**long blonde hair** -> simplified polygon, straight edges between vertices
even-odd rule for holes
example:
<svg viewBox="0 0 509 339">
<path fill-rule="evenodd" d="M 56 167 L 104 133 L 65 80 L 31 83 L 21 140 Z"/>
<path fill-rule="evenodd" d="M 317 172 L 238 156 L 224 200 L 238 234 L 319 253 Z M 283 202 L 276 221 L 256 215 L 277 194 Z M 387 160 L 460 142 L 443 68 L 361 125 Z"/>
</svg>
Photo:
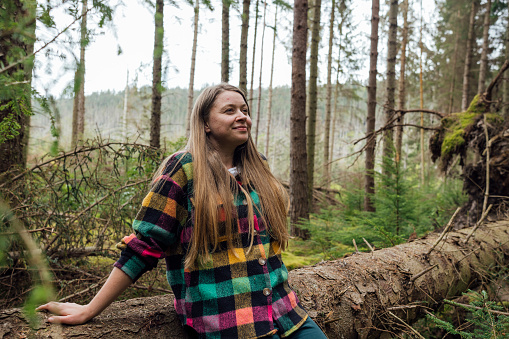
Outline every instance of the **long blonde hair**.
<svg viewBox="0 0 509 339">
<path fill-rule="evenodd" d="M 217 249 L 219 242 L 224 241 L 223 234 L 227 241 L 229 249 L 233 247 L 232 236 L 236 226 L 233 197 L 240 189 L 244 195 L 247 202 L 249 230 L 250 236 L 250 250 L 253 243 L 254 235 L 254 205 L 248 190 L 255 189 L 259 197 L 261 209 L 260 213 L 270 235 L 277 240 L 282 250 L 286 248 L 289 237 L 287 225 L 288 197 L 285 189 L 273 175 L 258 152 L 250 134 L 246 143 L 237 147 L 234 154 L 234 164 L 241 176 L 242 186 L 237 184 L 235 179 L 225 168 L 218 153 L 214 148 L 205 132 L 205 124 L 208 120 L 211 109 L 218 95 L 225 91 L 232 91 L 241 94 L 246 104 L 248 104 L 243 92 L 237 87 L 224 83 L 207 88 L 199 95 L 193 108 L 190 121 L 190 136 L 185 150 L 193 156 L 193 176 L 195 219 L 191 241 L 185 261 L 185 268 L 191 268 L 199 257 L 202 264 L 210 259 L 210 253 Z M 218 207 L 218 200 L 222 204 L 225 217 L 225 230 L 219 230 L 220 219 Z"/>
</svg>

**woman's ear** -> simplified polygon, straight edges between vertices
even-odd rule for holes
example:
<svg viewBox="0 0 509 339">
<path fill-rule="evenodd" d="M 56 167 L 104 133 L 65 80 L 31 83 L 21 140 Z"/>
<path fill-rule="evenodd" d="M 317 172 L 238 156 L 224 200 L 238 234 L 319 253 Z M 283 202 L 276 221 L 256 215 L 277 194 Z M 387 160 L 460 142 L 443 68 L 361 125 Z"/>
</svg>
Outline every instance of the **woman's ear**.
<svg viewBox="0 0 509 339">
<path fill-rule="evenodd" d="M 209 126 L 207 122 L 205 122 L 204 127 L 205 133 L 209 133 L 211 131 Z"/>
</svg>

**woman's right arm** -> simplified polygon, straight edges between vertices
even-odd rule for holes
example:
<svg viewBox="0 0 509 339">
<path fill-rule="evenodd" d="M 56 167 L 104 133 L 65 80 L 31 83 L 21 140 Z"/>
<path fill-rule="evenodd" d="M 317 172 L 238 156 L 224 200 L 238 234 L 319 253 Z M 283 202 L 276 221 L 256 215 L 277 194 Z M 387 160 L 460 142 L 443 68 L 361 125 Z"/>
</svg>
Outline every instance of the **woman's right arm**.
<svg viewBox="0 0 509 339">
<path fill-rule="evenodd" d="M 118 268 L 114 267 L 107 280 L 99 291 L 89 304 L 85 305 L 80 305 L 73 303 L 64 303 L 52 302 L 39 306 L 36 310 L 47 310 L 56 315 L 49 318 L 48 321 L 52 323 L 58 323 L 75 325 L 84 323 L 98 315 L 132 284 L 132 279 Z"/>
</svg>

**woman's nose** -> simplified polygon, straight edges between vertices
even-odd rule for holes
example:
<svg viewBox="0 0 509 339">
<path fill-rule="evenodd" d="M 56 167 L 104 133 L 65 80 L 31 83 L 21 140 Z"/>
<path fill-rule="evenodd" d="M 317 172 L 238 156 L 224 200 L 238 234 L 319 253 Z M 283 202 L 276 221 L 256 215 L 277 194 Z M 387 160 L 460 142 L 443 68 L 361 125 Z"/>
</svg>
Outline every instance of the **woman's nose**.
<svg viewBox="0 0 509 339">
<path fill-rule="evenodd" d="M 243 120 L 247 119 L 247 114 L 245 114 L 242 110 L 238 109 L 240 110 L 237 110 L 237 120 Z"/>
</svg>

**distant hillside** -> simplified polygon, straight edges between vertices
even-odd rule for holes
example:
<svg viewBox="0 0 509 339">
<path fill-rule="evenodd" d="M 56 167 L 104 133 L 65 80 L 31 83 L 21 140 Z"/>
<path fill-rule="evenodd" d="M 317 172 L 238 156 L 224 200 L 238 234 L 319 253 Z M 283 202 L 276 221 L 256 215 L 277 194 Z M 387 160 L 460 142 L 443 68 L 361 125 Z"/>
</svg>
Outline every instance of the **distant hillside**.
<svg viewBox="0 0 509 339">
<path fill-rule="evenodd" d="M 85 137 L 90 138 L 99 138 L 115 141 L 122 141 L 122 116 L 124 108 L 124 92 L 106 91 L 92 94 L 86 97 L 85 104 L 86 108 Z M 38 104 L 34 101 L 34 115 L 31 120 L 30 154 L 35 157 L 48 153 L 55 139 L 51 134 L 51 120 L 55 119 L 55 125 L 60 125 L 61 133 L 59 144 L 59 150 L 69 150 L 72 127 L 72 116 L 73 98 L 59 98 L 51 105 L 52 117 L 43 111 Z M 364 134 L 365 91 L 363 87 L 349 87 L 343 86 L 342 91 L 346 97 L 341 96 L 338 102 L 338 116 L 336 124 L 335 158 L 343 156 L 351 151 L 352 146 L 345 147 L 345 144 Z M 270 147 L 270 166 L 283 177 L 288 176 L 289 160 L 289 143 L 291 87 L 276 87 L 273 96 Z M 161 125 L 161 142 L 173 141 L 185 135 L 187 107 L 187 88 L 173 88 L 163 91 Z M 137 88 L 129 88 L 127 110 L 127 135 L 130 141 L 136 140 L 138 143 L 149 144 L 149 136 L 151 100 L 151 87 Z M 262 93 L 258 147 L 261 152 L 265 152 L 266 128 L 266 117 L 268 90 L 263 88 Z M 317 141 L 317 154 L 323 152 L 320 139 L 323 135 L 325 108 L 324 98 L 326 93 L 322 87 L 318 106 Z M 253 120 L 253 137 L 256 119 L 258 91 L 255 91 L 251 109 Z M 321 163 L 322 159 L 317 157 L 317 165 Z M 195 99 L 199 95 L 200 91 L 195 91 Z"/>
</svg>

